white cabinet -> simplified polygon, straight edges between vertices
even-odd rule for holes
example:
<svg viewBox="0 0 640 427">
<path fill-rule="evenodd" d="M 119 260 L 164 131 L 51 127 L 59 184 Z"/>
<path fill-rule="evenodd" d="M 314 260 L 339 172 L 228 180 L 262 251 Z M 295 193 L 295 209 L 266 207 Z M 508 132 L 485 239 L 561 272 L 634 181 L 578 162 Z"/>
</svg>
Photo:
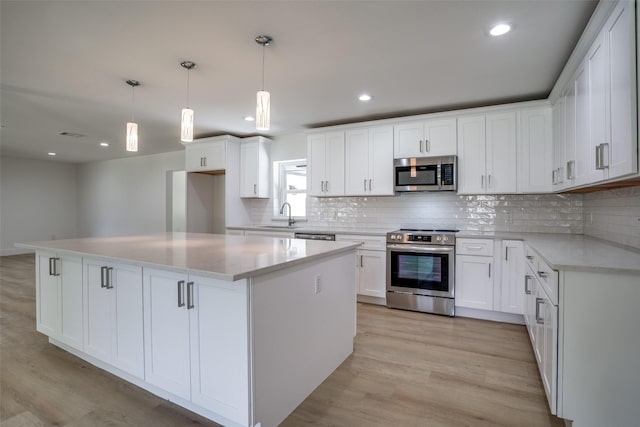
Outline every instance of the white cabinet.
<svg viewBox="0 0 640 427">
<path fill-rule="evenodd" d="M 393 170 L 393 126 L 388 126 L 347 130 L 345 136 L 345 195 L 394 195 Z"/>
<path fill-rule="evenodd" d="M 195 141 L 185 146 L 185 163 L 187 172 L 214 171 L 226 169 L 226 141 L 221 139 L 204 141 Z"/>
<path fill-rule="evenodd" d="M 37 295 L 36 302 L 36 330 L 50 337 L 58 340 L 74 348 L 82 350 L 83 346 L 82 281 L 82 258 L 73 256 L 37 251 L 36 258 Z"/>
<path fill-rule="evenodd" d="M 85 279 L 84 284 L 84 318 L 85 322 L 84 347 L 86 353 L 140 378 L 144 378 L 143 314 L 142 295 L 142 269 L 138 266 L 112 263 L 106 260 L 89 258 L 84 260 Z"/>
<path fill-rule="evenodd" d="M 336 241 L 358 243 L 362 244 L 356 252 L 356 290 L 357 294 L 381 299 L 382 300 L 367 300 L 367 302 L 380 302 L 384 304 L 386 300 L 386 236 L 354 235 L 336 235 Z"/>
<path fill-rule="evenodd" d="M 403 158 L 435 156 L 456 155 L 457 151 L 457 139 L 456 118 L 447 118 L 413 122 L 401 123 L 394 126 L 394 158 Z"/>
<path fill-rule="evenodd" d="M 226 282 L 216 279 L 145 267 L 144 278 L 145 329 L 145 362 L 147 382 L 243 425 L 248 425 L 249 383 L 247 293 L 246 282 Z M 199 307 L 208 307 L 204 311 Z"/>
<path fill-rule="evenodd" d="M 489 239 L 461 239 L 456 240 L 456 273 L 455 306 L 486 310 L 493 310 L 494 284 L 494 241 Z"/>
<path fill-rule="evenodd" d="M 344 195 L 345 185 L 345 137 L 344 132 L 331 132 L 333 133 L 315 134 L 309 135 L 307 141 L 308 181 L 308 194 L 311 196 L 340 196 Z"/>
<path fill-rule="evenodd" d="M 263 137 L 253 137 L 242 140 L 240 147 L 240 196 L 244 198 L 268 198 L 270 193 L 270 141 Z"/>
<path fill-rule="evenodd" d="M 458 118 L 458 194 L 480 194 L 513 193 L 517 192 L 516 155 L 516 111 Z"/>
<path fill-rule="evenodd" d="M 503 240 L 501 246 L 501 260 L 502 258 L 500 289 L 500 311 L 509 313 L 520 314 L 524 314 L 524 290 L 523 286 L 524 278 L 524 249 L 522 241 L 507 240 Z"/>
<path fill-rule="evenodd" d="M 553 128 L 552 143 L 553 148 L 552 153 L 553 157 L 552 166 L 552 190 L 559 191 L 564 188 L 566 176 L 565 159 L 565 140 L 566 134 L 565 111 L 565 98 L 563 93 L 555 103 L 552 108 L 552 124 Z"/>
<path fill-rule="evenodd" d="M 550 107 L 522 109 L 519 114 L 518 163 L 518 169 L 517 192 L 522 193 L 546 193 L 552 190 L 553 151 L 552 130 L 552 116 Z"/>
</svg>

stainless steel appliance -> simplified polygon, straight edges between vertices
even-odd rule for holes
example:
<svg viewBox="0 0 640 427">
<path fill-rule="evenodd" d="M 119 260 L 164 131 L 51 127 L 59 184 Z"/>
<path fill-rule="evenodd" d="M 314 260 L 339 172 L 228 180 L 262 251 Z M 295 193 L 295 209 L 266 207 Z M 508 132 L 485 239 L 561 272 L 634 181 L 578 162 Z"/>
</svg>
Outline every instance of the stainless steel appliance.
<svg viewBox="0 0 640 427">
<path fill-rule="evenodd" d="M 294 236 L 297 239 L 318 240 L 331 241 L 335 241 L 335 234 L 315 233 L 304 233 L 300 232 L 302 233 L 295 233 Z"/>
<path fill-rule="evenodd" d="M 457 191 L 457 156 L 440 156 L 438 157 L 410 158 L 394 159 L 394 191 L 399 192 L 434 191 Z"/>
<path fill-rule="evenodd" d="M 454 316 L 455 250 L 455 234 L 458 230 L 428 230 L 402 229 L 387 234 L 387 266 L 386 271 L 387 307 Z"/>
</svg>

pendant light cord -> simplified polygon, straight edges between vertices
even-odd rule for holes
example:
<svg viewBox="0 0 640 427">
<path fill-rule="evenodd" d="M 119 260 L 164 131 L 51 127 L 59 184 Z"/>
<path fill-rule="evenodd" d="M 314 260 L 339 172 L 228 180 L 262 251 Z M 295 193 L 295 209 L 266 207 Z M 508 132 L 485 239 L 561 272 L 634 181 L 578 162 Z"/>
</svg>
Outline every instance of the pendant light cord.
<svg viewBox="0 0 640 427">
<path fill-rule="evenodd" d="M 265 65 L 265 45 L 263 44 L 263 48 L 262 65 L 262 89 L 264 92 L 264 87 L 265 87 L 264 83 Z"/>
<path fill-rule="evenodd" d="M 187 108 L 191 108 L 189 106 L 189 101 L 190 83 L 190 70 L 191 69 L 187 68 L 187 103 L 186 101 Z"/>
<path fill-rule="evenodd" d="M 132 91 L 132 108 L 131 121 L 134 122 L 135 122 L 134 117 L 135 103 L 135 99 L 134 95 L 135 87 L 134 85 L 131 85 Z"/>
</svg>

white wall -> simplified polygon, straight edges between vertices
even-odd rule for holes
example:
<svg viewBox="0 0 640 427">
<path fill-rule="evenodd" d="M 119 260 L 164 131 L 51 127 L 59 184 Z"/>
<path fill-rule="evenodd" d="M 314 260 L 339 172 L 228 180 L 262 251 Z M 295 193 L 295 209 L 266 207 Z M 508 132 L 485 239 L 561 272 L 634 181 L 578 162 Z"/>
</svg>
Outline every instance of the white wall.
<svg viewBox="0 0 640 427">
<path fill-rule="evenodd" d="M 2 156 L 0 160 L 0 256 L 29 252 L 14 247 L 15 242 L 23 242 L 70 238 L 76 237 L 77 164 L 17 158 Z"/>
<path fill-rule="evenodd" d="M 271 162 L 278 161 L 298 159 L 305 159 L 307 155 L 306 135 L 302 133 L 298 133 L 294 134 L 282 135 L 274 138 L 274 141 L 271 145 Z"/>
<path fill-rule="evenodd" d="M 640 249 L 640 186 L 588 193 L 584 195 L 583 205 L 584 225 L 584 234 L 608 240 Z"/>
<path fill-rule="evenodd" d="M 183 170 L 185 165 L 184 150 L 174 152 L 81 164 L 78 170 L 78 236 L 83 237 L 149 233 L 166 231 L 167 193 L 167 171 L 176 170 Z"/>
</svg>

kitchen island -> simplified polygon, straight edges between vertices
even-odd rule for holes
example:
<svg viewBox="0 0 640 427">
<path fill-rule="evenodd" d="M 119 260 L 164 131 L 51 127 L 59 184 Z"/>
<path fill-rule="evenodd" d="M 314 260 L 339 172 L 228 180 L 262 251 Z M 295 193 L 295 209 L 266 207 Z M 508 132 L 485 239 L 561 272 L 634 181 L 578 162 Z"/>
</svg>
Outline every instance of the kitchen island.
<svg viewBox="0 0 640 427">
<path fill-rule="evenodd" d="M 235 426 L 276 426 L 352 353 L 355 330 L 355 251 L 358 245 L 353 243 L 184 233 L 163 233 L 148 235 L 77 239 L 28 243 L 18 246 L 36 251 L 36 295 L 37 329 L 49 337 L 49 341 L 83 359 L 149 391 L 224 425 Z"/>
</svg>

